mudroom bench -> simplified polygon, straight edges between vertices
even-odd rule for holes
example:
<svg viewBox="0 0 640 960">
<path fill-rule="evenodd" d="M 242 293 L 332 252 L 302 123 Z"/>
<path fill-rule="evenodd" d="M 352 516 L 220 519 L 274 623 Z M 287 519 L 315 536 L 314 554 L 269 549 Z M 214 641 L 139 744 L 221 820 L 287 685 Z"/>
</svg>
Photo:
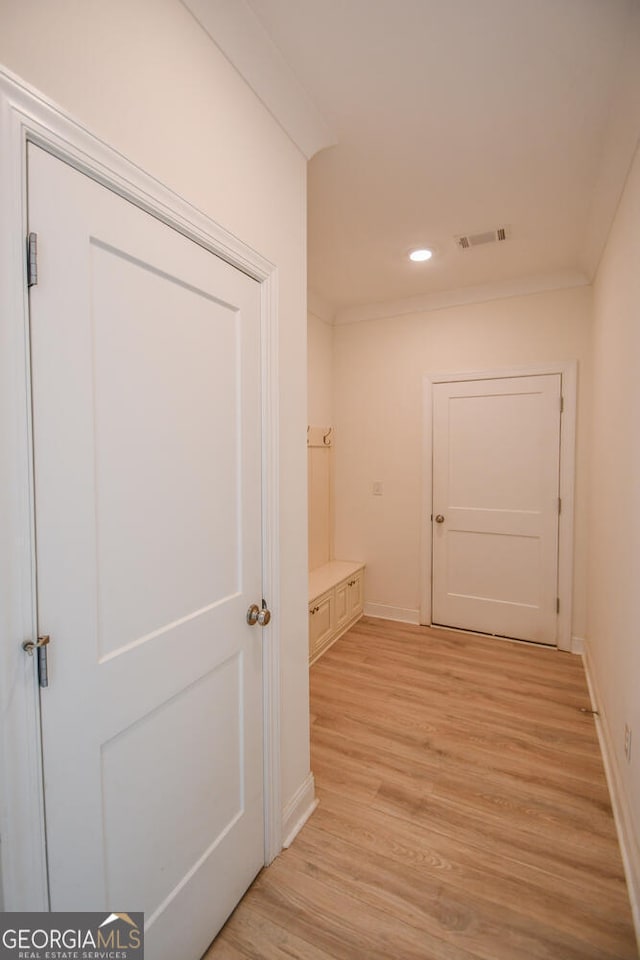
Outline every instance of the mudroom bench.
<svg viewBox="0 0 640 960">
<path fill-rule="evenodd" d="M 365 564 L 361 562 L 332 560 L 309 572 L 309 662 L 313 663 L 363 615 L 364 579 Z"/>
</svg>

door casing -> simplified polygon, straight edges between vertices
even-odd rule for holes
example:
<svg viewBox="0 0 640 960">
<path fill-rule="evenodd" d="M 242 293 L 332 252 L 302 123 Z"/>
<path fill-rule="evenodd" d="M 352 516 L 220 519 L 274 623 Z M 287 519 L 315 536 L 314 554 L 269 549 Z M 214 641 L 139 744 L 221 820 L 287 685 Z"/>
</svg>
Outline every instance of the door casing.
<svg viewBox="0 0 640 960">
<path fill-rule="evenodd" d="M 434 384 L 474 380 L 483 380 L 556 374 L 561 375 L 563 404 L 560 440 L 560 481 L 559 485 L 562 508 L 559 518 L 558 591 L 559 603 L 557 645 L 560 650 L 572 651 L 573 549 L 575 460 L 577 393 L 577 361 L 559 361 L 543 365 L 476 371 L 430 373 L 423 378 L 422 488 L 420 624 L 431 625 L 432 601 L 431 587 L 432 579 L 432 478 L 433 456 L 432 389 Z"/>
<path fill-rule="evenodd" d="M 0 70 L 0 264 L 0 445 L 6 467 L 4 483 L 0 487 L 0 515 L 3 533 L 0 539 L 0 808 L 2 909 L 8 911 L 49 910 L 40 733 L 39 690 L 36 680 L 34 659 L 25 655 L 20 643 L 37 635 L 30 363 L 29 350 L 29 311 L 25 251 L 27 215 L 26 143 L 35 143 L 252 277 L 261 284 L 262 458 L 263 589 L 274 617 L 263 633 L 264 683 L 265 865 L 281 851 L 279 639 L 278 468 L 278 360 L 277 267 L 93 135 L 54 104 L 10 72 Z"/>
</svg>

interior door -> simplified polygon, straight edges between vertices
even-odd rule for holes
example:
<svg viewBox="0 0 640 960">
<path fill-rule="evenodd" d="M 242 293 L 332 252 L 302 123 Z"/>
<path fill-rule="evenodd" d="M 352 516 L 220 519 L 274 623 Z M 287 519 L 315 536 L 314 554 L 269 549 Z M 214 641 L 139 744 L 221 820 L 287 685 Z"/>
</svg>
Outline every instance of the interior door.
<svg viewBox="0 0 640 960">
<path fill-rule="evenodd" d="M 559 374 L 433 384 L 433 420 L 432 621 L 437 624 L 549 644 L 556 643 L 561 378 Z"/>
<path fill-rule="evenodd" d="M 51 906 L 55 910 L 145 911 L 147 955 L 157 960 L 198 959 L 264 862 L 261 628 L 247 625 L 246 608 L 261 597 L 260 285 L 151 216 L 32 144 L 28 150 L 29 229 L 38 233 L 39 280 L 30 293 L 39 631 L 52 637 L 48 650 L 49 686 L 41 692 L 46 819 Z"/>
</svg>

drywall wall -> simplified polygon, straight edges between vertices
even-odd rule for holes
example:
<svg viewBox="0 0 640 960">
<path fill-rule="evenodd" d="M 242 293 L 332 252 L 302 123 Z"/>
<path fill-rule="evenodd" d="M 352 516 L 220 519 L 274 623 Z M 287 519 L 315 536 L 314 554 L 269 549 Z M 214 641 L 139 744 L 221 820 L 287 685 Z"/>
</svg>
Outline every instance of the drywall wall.
<svg viewBox="0 0 640 960">
<path fill-rule="evenodd" d="M 322 443 L 323 431 L 316 428 L 330 428 L 333 423 L 333 325 L 309 310 L 308 322 L 307 380 L 308 384 L 308 424 L 311 428 L 308 434 L 308 491 L 309 521 L 308 525 L 309 569 L 314 569 L 331 559 L 333 535 L 332 502 L 332 468 L 333 448 L 317 445 Z"/>
<path fill-rule="evenodd" d="M 309 773 L 308 730 L 306 492 L 306 365 L 300 362 L 306 351 L 306 160 L 179 0 L 114 0 L 104 3 L 64 0 L 44 4 L 36 0 L 2 0 L 0 7 L 0 62 L 77 118 L 86 127 L 277 265 L 280 337 L 279 363 L 281 524 L 278 538 L 281 566 L 279 620 L 282 649 L 282 806 L 298 793 Z"/>
<path fill-rule="evenodd" d="M 614 782 L 626 824 L 624 841 L 631 868 L 631 888 L 638 922 L 640 918 L 640 374 L 640 153 L 636 155 L 594 285 L 593 407 L 590 468 L 588 615 L 587 650 L 589 667 L 596 687 Z M 624 751 L 624 724 L 632 729 L 631 762 L 627 761 Z"/>
<path fill-rule="evenodd" d="M 591 288 L 580 287 L 335 327 L 334 334 L 335 510 L 335 555 L 366 561 L 365 600 L 418 617 L 420 594 L 420 566 L 422 447 L 422 378 L 429 373 L 504 368 L 564 360 L 578 360 L 578 418 L 573 635 L 584 637 L 585 624 L 586 538 L 586 428 L 590 373 L 590 328 Z M 372 482 L 383 482 L 383 496 L 372 495 Z"/>
<path fill-rule="evenodd" d="M 312 445 L 308 447 L 308 503 L 309 517 L 308 529 L 309 571 L 313 570 L 328 562 L 332 557 L 333 524 L 332 519 L 332 447 Z"/>
<path fill-rule="evenodd" d="M 308 340 L 307 363 L 308 395 L 308 423 L 312 426 L 331 426 L 333 421 L 333 326 L 310 311 L 308 317 Z"/>
</svg>

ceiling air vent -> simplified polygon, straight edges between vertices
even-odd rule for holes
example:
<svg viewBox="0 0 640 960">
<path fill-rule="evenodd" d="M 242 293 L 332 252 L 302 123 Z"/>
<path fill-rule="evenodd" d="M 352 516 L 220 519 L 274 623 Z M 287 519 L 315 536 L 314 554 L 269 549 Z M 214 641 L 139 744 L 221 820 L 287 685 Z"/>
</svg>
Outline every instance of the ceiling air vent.
<svg viewBox="0 0 640 960">
<path fill-rule="evenodd" d="M 463 250 L 467 250 L 474 247 L 496 242 L 500 242 L 508 239 L 510 232 L 509 228 L 505 226 L 479 233 L 463 235 L 454 237 L 455 242 L 458 247 Z"/>
</svg>

